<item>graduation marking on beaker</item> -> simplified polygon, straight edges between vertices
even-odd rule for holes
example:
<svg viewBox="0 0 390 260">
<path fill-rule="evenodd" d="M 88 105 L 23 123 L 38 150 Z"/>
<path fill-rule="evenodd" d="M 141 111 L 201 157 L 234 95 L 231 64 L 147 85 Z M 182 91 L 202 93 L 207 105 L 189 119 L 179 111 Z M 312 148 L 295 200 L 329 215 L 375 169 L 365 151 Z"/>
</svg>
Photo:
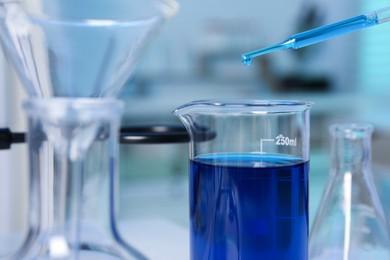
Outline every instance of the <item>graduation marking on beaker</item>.
<svg viewBox="0 0 390 260">
<path fill-rule="evenodd" d="M 292 138 L 285 136 L 284 136 L 281 134 L 280 134 L 273 139 L 268 138 L 260 139 L 260 153 L 265 153 L 263 150 L 263 142 L 275 142 L 275 145 L 282 146 L 297 146 L 297 140 L 296 138 Z"/>
<path fill-rule="evenodd" d="M 294 139 L 286 136 L 284 136 L 282 134 L 278 135 L 275 139 L 276 139 L 276 145 L 287 146 L 296 146 L 297 144 L 297 140 L 295 137 Z"/>
<path fill-rule="evenodd" d="M 273 142 L 276 140 L 274 139 L 260 139 L 260 153 L 262 154 L 266 152 L 263 152 L 263 142 Z"/>
</svg>

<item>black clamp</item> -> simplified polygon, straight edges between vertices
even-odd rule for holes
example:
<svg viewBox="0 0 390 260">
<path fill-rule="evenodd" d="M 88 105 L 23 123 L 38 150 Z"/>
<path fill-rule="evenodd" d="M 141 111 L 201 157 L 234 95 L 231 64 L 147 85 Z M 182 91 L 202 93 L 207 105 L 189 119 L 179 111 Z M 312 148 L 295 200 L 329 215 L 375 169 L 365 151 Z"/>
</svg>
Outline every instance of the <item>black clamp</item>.
<svg viewBox="0 0 390 260">
<path fill-rule="evenodd" d="M 9 149 L 10 149 L 12 143 L 24 143 L 25 141 L 25 134 L 23 133 L 13 133 L 7 128 L 0 128 L 0 150 Z"/>
</svg>

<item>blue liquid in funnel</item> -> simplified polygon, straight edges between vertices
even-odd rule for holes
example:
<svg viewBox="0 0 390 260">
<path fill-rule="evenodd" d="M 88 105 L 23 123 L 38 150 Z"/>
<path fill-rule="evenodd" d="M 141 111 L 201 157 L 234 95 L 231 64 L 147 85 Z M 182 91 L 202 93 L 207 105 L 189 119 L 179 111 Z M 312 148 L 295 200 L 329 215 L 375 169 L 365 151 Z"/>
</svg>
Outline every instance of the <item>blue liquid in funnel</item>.
<svg viewBox="0 0 390 260">
<path fill-rule="evenodd" d="M 190 162 L 190 193 L 191 259 L 271 259 L 286 260 L 296 259 L 305 260 L 308 256 L 308 162 L 275 155 L 233 154 L 221 154 L 197 158 Z"/>
</svg>

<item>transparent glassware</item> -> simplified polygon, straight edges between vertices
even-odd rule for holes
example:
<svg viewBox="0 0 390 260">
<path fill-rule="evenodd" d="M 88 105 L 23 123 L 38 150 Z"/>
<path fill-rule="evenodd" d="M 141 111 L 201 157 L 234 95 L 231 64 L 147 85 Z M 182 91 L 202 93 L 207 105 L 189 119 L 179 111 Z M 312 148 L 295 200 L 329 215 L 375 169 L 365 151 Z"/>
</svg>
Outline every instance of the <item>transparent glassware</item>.
<svg viewBox="0 0 390 260">
<path fill-rule="evenodd" d="M 175 0 L 11 0 L 0 0 L 0 41 L 7 57 L 15 68 L 29 96 L 43 98 L 61 97 L 74 98 L 97 98 L 114 97 L 133 73 L 143 51 L 162 24 L 177 12 L 179 6 Z M 57 177 L 53 176 L 53 148 L 45 148 L 47 144 L 38 145 L 42 148 L 31 149 L 30 162 L 36 172 L 33 176 L 40 180 L 31 180 L 32 193 L 40 194 L 36 200 L 31 200 L 33 211 L 30 220 L 33 225 L 28 232 L 25 246 L 34 242 L 40 232 L 55 221 L 55 213 L 59 204 L 55 204 L 54 181 Z M 108 208 L 107 194 L 94 192 L 93 187 L 100 189 L 102 185 L 108 185 L 107 176 L 104 169 L 110 167 L 106 157 L 106 147 L 101 140 L 92 140 L 91 148 L 87 149 L 84 162 L 86 169 L 83 176 L 91 180 L 87 185 L 83 179 L 84 206 L 81 210 L 82 222 L 89 224 L 81 226 L 91 232 L 82 232 L 81 238 L 95 239 L 99 237 L 93 235 L 100 223 L 112 220 L 112 209 L 102 207 L 96 208 L 96 199 L 105 196 L 104 203 Z M 46 133 L 31 126 L 32 134 L 44 138 Z M 112 228 L 111 235 L 117 234 L 115 223 L 111 223 Z M 39 210 L 36 202 L 40 201 Z"/>
<path fill-rule="evenodd" d="M 117 206 L 115 200 L 117 189 L 118 174 L 117 172 L 118 136 L 120 120 L 123 105 L 120 101 L 113 99 L 74 99 L 54 98 L 52 99 L 31 99 L 24 103 L 24 107 L 29 119 L 29 129 L 28 136 L 30 163 L 30 206 L 29 231 L 24 243 L 17 252 L 11 255 L 6 259 L 140 259 L 144 259 L 141 254 L 126 244 L 121 237 L 116 227 Z M 94 222 L 89 219 L 91 213 L 86 205 L 86 198 L 85 193 L 95 197 L 94 204 Z M 89 151 L 98 147 L 99 160 L 93 162 L 101 168 L 91 172 L 91 159 L 97 158 Z M 98 188 L 88 193 L 89 183 L 99 181 Z"/>
<path fill-rule="evenodd" d="M 176 109 L 175 113 L 181 120 L 187 129 L 191 140 L 189 153 L 190 165 L 189 187 L 190 203 L 190 254 L 192 260 L 203 259 L 308 259 L 308 198 L 310 121 L 309 114 L 312 103 L 299 101 L 255 100 L 236 100 L 205 100 L 188 103 Z"/>
<path fill-rule="evenodd" d="M 332 138 L 332 146 L 331 150 L 332 160 L 332 166 L 329 177 L 317 215 L 310 233 L 309 256 L 311 260 L 329 259 L 342 260 L 390 259 L 390 241 L 387 224 L 384 213 L 374 182 L 371 170 L 371 136 L 374 128 L 368 124 L 338 124 L 331 126 L 330 131 Z"/>
<path fill-rule="evenodd" d="M 175 0 L 85 0 L 81 2 L 76 0 L 0 0 L 0 37 L 7 56 L 12 62 L 22 81 L 25 88 L 30 96 L 47 97 L 112 97 L 116 95 L 135 70 L 140 55 L 148 44 L 151 38 L 163 22 L 176 13 L 178 6 Z"/>
</svg>

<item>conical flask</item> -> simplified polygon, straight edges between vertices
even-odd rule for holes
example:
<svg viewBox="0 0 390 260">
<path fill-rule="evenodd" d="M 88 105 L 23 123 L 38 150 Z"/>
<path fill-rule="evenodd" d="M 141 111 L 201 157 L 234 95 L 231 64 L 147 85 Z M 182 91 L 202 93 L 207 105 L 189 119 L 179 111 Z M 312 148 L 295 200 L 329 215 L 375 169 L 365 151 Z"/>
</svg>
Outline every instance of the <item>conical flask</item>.
<svg viewBox="0 0 390 260">
<path fill-rule="evenodd" d="M 320 260 L 324 259 L 343 260 L 390 259 L 390 242 L 387 224 L 379 197 L 375 187 L 371 170 L 371 138 L 373 127 L 367 124 L 342 124 L 331 126 L 330 130 L 332 138 L 332 167 L 319 209 L 310 233 L 309 254 L 311 260 Z"/>
<path fill-rule="evenodd" d="M 30 96 L 45 97 L 114 97 L 133 73 L 140 55 L 160 24 L 175 13 L 177 9 L 176 0 L 87 0 L 83 1 L 71 0 L 22 0 L 18 1 L 0 0 L 0 38 L 6 54 L 13 64 Z"/>
</svg>

